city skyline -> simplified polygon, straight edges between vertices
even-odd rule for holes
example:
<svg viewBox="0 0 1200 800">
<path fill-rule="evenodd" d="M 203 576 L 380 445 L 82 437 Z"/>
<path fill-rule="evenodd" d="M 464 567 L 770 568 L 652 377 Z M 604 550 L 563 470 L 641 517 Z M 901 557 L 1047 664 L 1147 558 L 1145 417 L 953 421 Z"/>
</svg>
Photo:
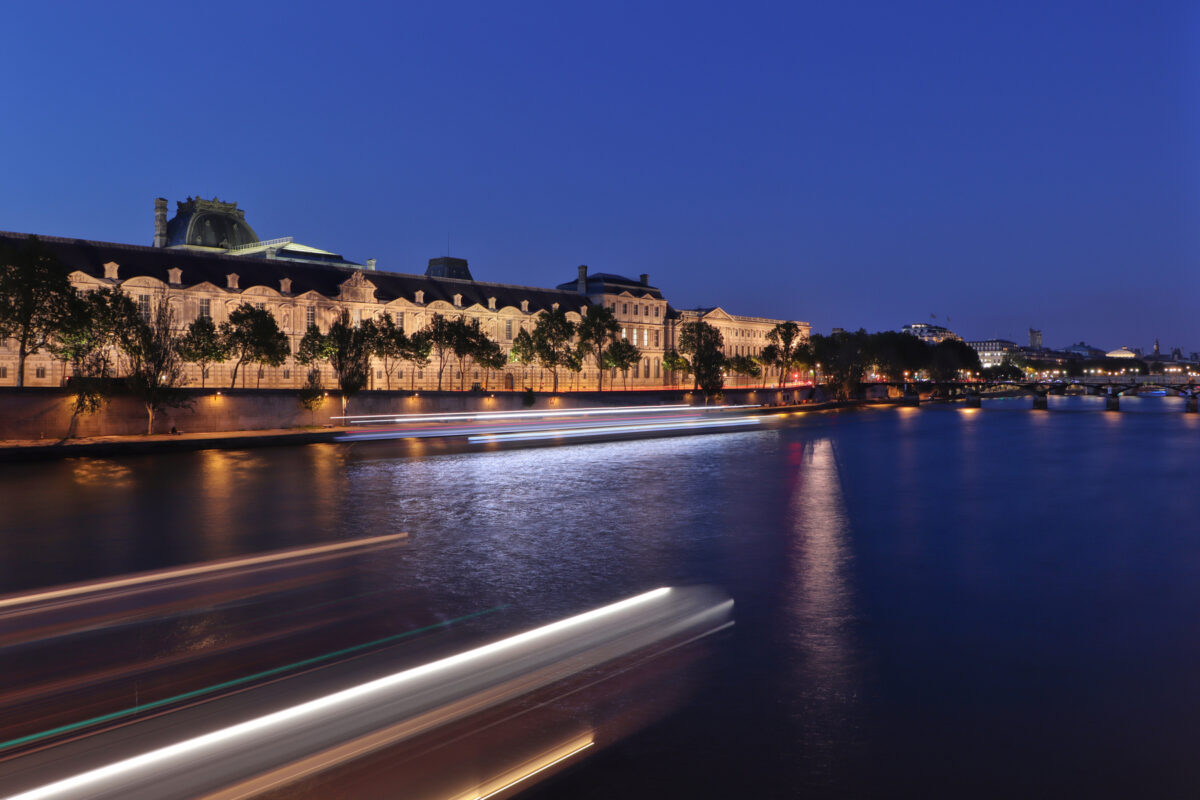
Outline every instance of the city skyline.
<svg viewBox="0 0 1200 800">
<path fill-rule="evenodd" d="M 6 52 L 8 108 L 50 108 L 0 132 L 7 158 L 0 230 L 150 244 L 152 197 L 218 196 L 248 209 L 262 238 L 289 235 L 389 271 L 420 272 L 429 258 L 447 254 L 468 258 L 477 279 L 549 287 L 569 278 L 579 263 L 599 272 L 649 274 L 682 307 L 718 304 L 735 313 L 810 320 L 819 333 L 834 327 L 888 329 L 935 318 L 970 340 L 999 336 L 1021 342 L 1028 327 L 1041 328 L 1050 347 L 1084 340 L 1100 347 L 1200 347 L 1188 300 L 1200 287 L 1195 271 L 1196 107 L 1188 91 L 1196 76 L 1197 13 L 1182 3 L 1151 6 L 1035 6 L 809 9 L 757 6 L 733 14 L 714 5 L 650 10 L 458 7 L 452 10 L 362 7 L 330 19 L 303 4 L 287 18 L 230 6 L 228 30 L 216 32 L 176 9 L 146 16 L 30 8 L 15 11 L 14 21 L 29 33 Z"/>
</svg>

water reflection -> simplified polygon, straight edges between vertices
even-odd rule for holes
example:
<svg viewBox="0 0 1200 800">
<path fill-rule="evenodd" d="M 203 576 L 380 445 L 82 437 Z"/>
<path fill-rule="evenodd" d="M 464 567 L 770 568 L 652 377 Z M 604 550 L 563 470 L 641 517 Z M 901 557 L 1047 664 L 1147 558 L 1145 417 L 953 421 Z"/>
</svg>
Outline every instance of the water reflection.
<svg viewBox="0 0 1200 800">
<path fill-rule="evenodd" d="M 861 689 L 861 671 L 853 630 L 856 615 L 854 594 L 849 582 L 853 556 L 848 541 L 850 529 L 833 445 L 827 437 L 805 443 L 793 442 L 787 455 L 795 477 L 790 508 L 790 544 L 788 559 L 792 574 L 791 591 L 787 601 L 787 629 L 793 653 L 794 694 L 793 711 L 800 735 L 800 757 L 809 780 L 818 785 L 847 787 L 853 768 L 854 742 L 858 737 L 857 705 Z"/>
</svg>

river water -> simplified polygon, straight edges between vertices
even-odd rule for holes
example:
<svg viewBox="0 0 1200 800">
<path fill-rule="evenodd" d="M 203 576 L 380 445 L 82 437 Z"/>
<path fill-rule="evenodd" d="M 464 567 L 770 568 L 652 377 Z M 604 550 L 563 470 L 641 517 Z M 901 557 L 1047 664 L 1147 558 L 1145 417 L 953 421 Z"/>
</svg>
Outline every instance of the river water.
<svg viewBox="0 0 1200 800">
<path fill-rule="evenodd" d="M 538 797 L 1192 796 L 1200 775 L 1200 498 L 1195 477 L 1200 455 L 1200 416 L 1184 414 L 1177 398 L 1122 398 L 1122 413 L 1104 413 L 1101 398 L 1052 398 L 1049 412 L 1031 412 L 1028 399 L 986 401 L 979 411 L 935 405 L 794 416 L 777 425 L 750 432 L 481 453 L 401 457 L 388 442 L 0 466 L 0 593 L 319 541 L 407 531 L 409 542 L 380 567 L 444 617 L 504 604 L 529 620 L 553 619 L 661 585 L 711 583 L 734 597 L 736 626 L 716 647 L 698 697 L 680 712 L 537 791 Z"/>
</svg>

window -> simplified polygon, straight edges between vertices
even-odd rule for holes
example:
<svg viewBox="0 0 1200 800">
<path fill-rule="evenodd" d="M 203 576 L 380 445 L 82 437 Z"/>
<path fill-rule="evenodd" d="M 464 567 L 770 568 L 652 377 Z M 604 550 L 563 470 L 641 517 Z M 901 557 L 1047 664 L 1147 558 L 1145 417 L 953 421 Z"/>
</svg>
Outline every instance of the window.
<svg viewBox="0 0 1200 800">
<path fill-rule="evenodd" d="M 636 303 L 633 308 L 633 315 L 638 315 L 639 306 Z"/>
<path fill-rule="evenodd" d="M 46 367 L 38 366 L 35 371 L 35 377 L 41 379 L 46 378 Z"/>
<path fill-rule="evenodd" d="M 290 379 L 290 369 L 288 368 L 284 368 L 283 371 L 282 376 L 284 380 Z"/>
<path fill-rule="evenodd" d="M 505 335 L 507 339 L 511 340 L 513 337 L 513 328 L 512 319 L 505 320 Z"/>
<path fill-rule="evenodd" d="M 649 309 L 647 306 L 643 306 L 643 315 L 648 317 L 649 313 Z"/>
<path fill-rule="evenodd" d="M 306 310 L 306 328 L 310 327 L 315 325 L 315 306 L 309 306 Z"/>
<path fill-rule="evenodd" d="M 353 313 L 353 321 L 356 325 L 361 324 L 362 320 L 362 313 L 361 309 L 355 309 Z"/>
<path fill-rule="evenodd" d="M 211 300 L 208 298 L 202 298 L 200 301 L 200 306 L 199 317 L 211 319 Z"/>
<path fill-rule="evenodd" d="M 627 329 L 622 327 L 621 332 L 621 336 L 622 340 L 628 339 L 627 338 Z"/>
<path fill-rule="evenodd" d="M 255 308 L 259 310 L 264 310 L 265 308 L 265 303 L 255 303 Z"/>
<path fill-rule="evenodd" d="M 8 370 L 6 366 L 0 366 L 0 379 L 6 379 Z"/>
<path fill-rule="evenodd" d="M 657 329 L 654 332 L 654 345 L 656 348 L 660 346 L 660 333 Z"/>
<path fill-rule="evenodd" d="M 633 376 L 635 379 L 639 378 L 639 372 L 640 362 L 633 364 Z"/>
<path fill-rule="evenodd" d="M 137 306 L 139 315 L 141 316 L 143 320 L 149 321 L 150 317 L 150 299 L 149 295 L 139 295 L 137 299 Z"/>
<path fill-rule="evenodd" d="M 376 373 L 376 378 L 382 378 L 383 374 L 382 370 L 377 370 Z"/>
<path fill-rule="evenodd" d="M 622 306 L 622 313 L 624 314 L 628 314 L 628 303 L 623 303 Z"/>
<path fill-rule="evenodd" d="M 659 317 L 659 307 L 655 305 L 654 310 L 654 317 Z"/>
</svg>

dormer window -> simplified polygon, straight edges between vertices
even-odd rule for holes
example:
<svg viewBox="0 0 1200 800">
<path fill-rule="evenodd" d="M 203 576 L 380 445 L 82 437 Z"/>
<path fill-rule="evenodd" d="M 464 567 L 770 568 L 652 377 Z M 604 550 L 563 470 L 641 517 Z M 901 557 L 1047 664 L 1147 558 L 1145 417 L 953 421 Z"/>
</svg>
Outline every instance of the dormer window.
<svg viewBox="0 0 1200 800">
<path fill-rule="evenodd" d="M 557 311 L 559 308 L 559 302 L 558 304 L 557 302 L 552 304 L 552 310 Z"/>
<path fill-rule="evenodd" d="M 227 288 L 235 290 L 239 288 L 238 286 L 239 276 L 237 273 L 230 273 L 226 275 L 227 279 Z"/>
<path fill-rule="evenodd" d="M 496 297 L 488 297 L 488 307 L 491 311 L 496 309 Z"/>
<path fill-rule="evenodd" d="M 424 304 L 424 290 L 416 290 L 415 293 L 415 304 Z"/>
<path fill-rule="evenodd" d="M 172 285 L 181 285 L 182 270 L 179 268 L 168 268 L 168 282 Z"/>
<path fill-rule="evenodd" d="M 462 295 L 457 293 L 453 295 L 453 304 L 457 307 L 462 307 Z"/>
<path fill-rule="evenodd" d="M 118 272 L 119 264 L 115 262 L 108 262 L 103 265 L 104 269 L 104 278 L 110 280 L 118 280 Z"/>
<path fill-rule="evenodd" d="M 280 281 L 280 289 L 281 293 L 285 294 L 289 294 L 291 291 L 291 284 L 292 282 L 290 278 L 281 278 Z"/>
<path fill-rule="evenodd" d="M 520 304 L 520 308 L 522 312 L 528 313 L 529 307 L 528 309 L 529 304 L 529 300 L 522 300 Z"/>
</svg>

